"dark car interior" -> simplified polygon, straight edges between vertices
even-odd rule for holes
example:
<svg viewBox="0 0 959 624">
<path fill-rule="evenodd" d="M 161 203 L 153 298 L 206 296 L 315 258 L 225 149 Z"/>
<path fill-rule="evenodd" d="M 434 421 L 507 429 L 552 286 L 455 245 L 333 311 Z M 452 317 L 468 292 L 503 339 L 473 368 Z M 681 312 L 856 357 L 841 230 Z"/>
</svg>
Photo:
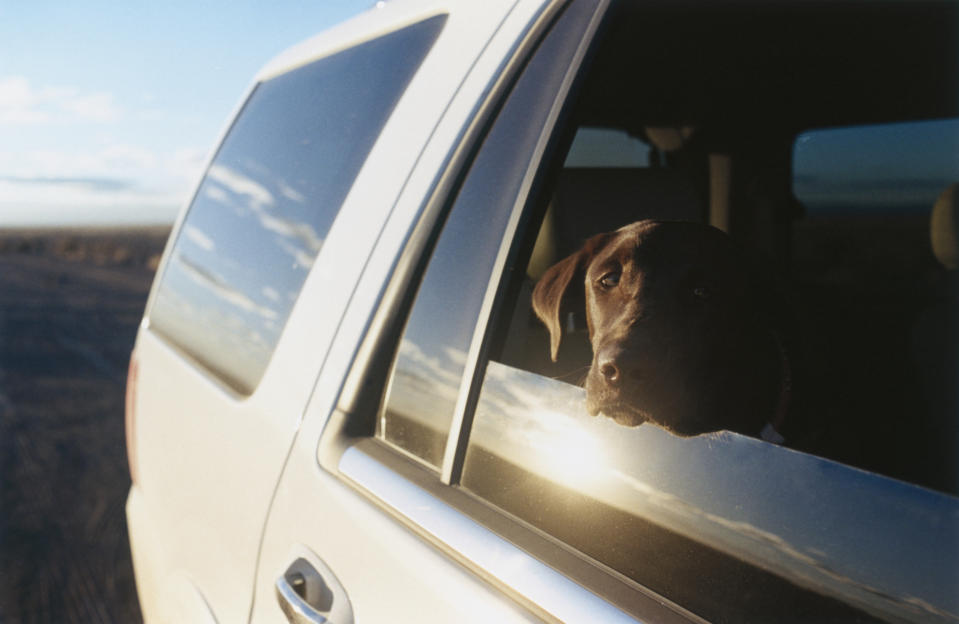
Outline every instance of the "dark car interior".
<svg viewBox="0 0 959 624">
<path fill-rule="evenodd" d="M 861 163 L 854 151 L 835 153 L 837 178 L 856 171 L 859 195 L 826 201 L 816 184 L 796 168 L 809 133 L 846 128 L 885 128 L 879 134 L 894 137 L 925 121 L 954 132 L 959 111 L 959 5 L 951 2 L 799 3 L 698 5 L 693 13 L 685 3 L 619 3 L 605 24 L 564 117 L 566 131 L 540 181 L 532 215 L 515 270 L 492 359 L 574 384 L 581 382 L 591 358 L 584 319 L 574 313 L 568 323 L 574 337 L 563 344 L 557 364 L 549 360 L 547 331 L 529 310 L 531 286 L 547 267 L 577 250 L 588 237 L 643 218 L 702 221 L 722 229 L 776 271 L 796 311 L 805 410 L 817 430 L 799 449 L 943 492 L 957 494 L 959 433 L 957 264 L 959 155 L 953 150 L 941 166 L 953 179 L 916 172 L 927 155 L 898 150 L 896 141 L 863 141 Z M 566 156 L 581 128 L 613 129 L 640 141 L 647 153 L 645 166 L 571 165 Z M 906 179 L 935 190 L 900 198 Z M 882 151 L 881 162 L 892 164 L 881 170 L 870 165 Z M 828 169 L 828 158 L 812 160 Z"/>
</svg>

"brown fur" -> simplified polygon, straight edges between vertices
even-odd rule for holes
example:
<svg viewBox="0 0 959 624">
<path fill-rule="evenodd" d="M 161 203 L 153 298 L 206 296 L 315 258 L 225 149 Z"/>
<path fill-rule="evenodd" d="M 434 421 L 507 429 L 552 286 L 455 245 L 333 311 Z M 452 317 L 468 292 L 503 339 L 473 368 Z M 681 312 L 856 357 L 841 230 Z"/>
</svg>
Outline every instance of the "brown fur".
<svg viewBox="0 0 959 624">
<path fill-rule="evenodd" d="M 768 281 L 722 231 L 697 223 L 652 221 L 646 220 L 589 239 L 582 249 L 550 268 L 537 283 L 533 295 L 533 309 L 550 331 L 552 357 L 555 362 L 562 337 L 560 310 L 573 288 L 585 288 L 585 310 L 594 357 L 586 380 L 587 407 L 591 414 L 602 413 L 623 425 L 636 426 L 648 421 L 683 437 L 726 429 L 754 436 L 776 416 L 788 372 L 777 319 L 781 302 Z"/>
</svg>

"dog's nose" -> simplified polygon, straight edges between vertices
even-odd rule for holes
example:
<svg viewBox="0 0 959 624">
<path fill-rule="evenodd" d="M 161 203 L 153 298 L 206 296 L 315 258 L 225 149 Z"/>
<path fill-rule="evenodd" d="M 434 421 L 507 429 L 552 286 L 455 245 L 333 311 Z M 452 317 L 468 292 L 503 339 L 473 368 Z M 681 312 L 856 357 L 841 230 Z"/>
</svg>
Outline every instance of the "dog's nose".
<svg viewBox="0 0 959 624">
<path fill-rule="evenodd" d="M 617 384 L 621 377 L 620 369 L 613 358 L 604 358 L 599 363 L 599 370 L 608 384 Z"/>
</svg>

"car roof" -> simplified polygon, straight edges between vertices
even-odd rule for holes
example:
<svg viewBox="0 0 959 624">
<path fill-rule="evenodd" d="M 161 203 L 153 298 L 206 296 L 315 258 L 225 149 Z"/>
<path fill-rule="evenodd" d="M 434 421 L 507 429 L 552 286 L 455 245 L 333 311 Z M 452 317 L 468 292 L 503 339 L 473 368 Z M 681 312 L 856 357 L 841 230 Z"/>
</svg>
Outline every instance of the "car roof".
<svg viewBox="0 0 959 624">
<path fill-rule="evenodd" d="M 259 82 L 289 71 L 317 59 L 433 16 L 456 11 L 456 4 L 445 0 L 394 0 L 389 2 L 379 2 L 366 11 L 290 47 L 275 57 L 263 67 L 254 79 Z"/>
</svg>

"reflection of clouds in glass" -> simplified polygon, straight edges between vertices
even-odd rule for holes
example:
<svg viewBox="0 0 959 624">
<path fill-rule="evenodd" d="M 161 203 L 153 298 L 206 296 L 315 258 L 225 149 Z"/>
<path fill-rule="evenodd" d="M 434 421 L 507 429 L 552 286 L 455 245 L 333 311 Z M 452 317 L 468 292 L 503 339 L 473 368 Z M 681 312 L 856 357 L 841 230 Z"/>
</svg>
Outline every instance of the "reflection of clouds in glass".
<svg viewBox="0 0 959 624">
<path fill-rule="evenodd" d="M 415 343 L 405 338 L 401 343 L 397 365 L 397 370 L 403 370 L 405 374 L 427 380 L 431 383 L 439 383 L 443 388 L 458 387 L 460 382 L 461 368 L 466 359 L 466 353 L 446 346 L 442 350 L 445 362 L 438 357 L 428 355 Z"/>
<path fill-rule="evenodd" d="M 938 622 L 956 620 L 956 596 L 942 594 L 942 579 L 953 573 L 955 553 L 943 552 L 943 545 L 958 543 L 959 500 L 727 432 L 683 440 L 655 427 L 624 428 L 605 418 L 592 418 L 585 413 L 583 389 L 493 362 L 489 364 L 469 443 L 562 487 L 574 489 L 597 501 L 719 549 L 817 591 L 839 597 L 881 616 Z M 900 537 L 909 552 L 900 552 L 888 541 Z M 904 570 L 901 565 L 908 560 L 916 565 Z M 468 457 L 464 479 L 470 478 Z"/>
<path fill-rule="evenodd" d="M 394 372 L 394 377 L 387 402 L 391 410 L 439 432 L 445 432 L 448 428 L 458 396 L 462 365 L 455 362 L 465 362 L 466 354 L 454 349 L 443 349 L 442 357 L 430 356 L 414 342 L 404 339 L 401 344 Z"/>
<path fill-rule="evenodd" d="M 195 353 L 202 354 L 202 360 L 205 365 L 248 390 L 257 379 L 266 363 L 269 349 L 261 337 L 250 339 L 246 322 L 231 310 L 212 304 L 194 305 L 190 302 L 201 302 L 203 298 L 187 294 L 185 286 L 203 287 L 193 281 L 183 283 L 181 277 L 171 277 L 167 284 L 178 283 L 176 287 L 169 287 L 160 291 L 151 313 L 165 318 L 162 332 L 174 334 Z"/>
<path fill-rule="evenodd" d="M 443 347 L 443 352 L 446 358 L 460 368 L 465 367 L 467 355 L 464 351 L 450 347 Z"/>
<path fill-rule="evenodd" d="M 208 289 L 209 293 L 223 301 L 246 312 L 253 313 L 265 319 L 276 319 L 278 315 L 276 311 L 268 307 L 259 305 L 243 293 L 232 287 L 224 280 L 186 257 L 181 252 L 176 255 L 177 262 L 189 277 L 203 287 Z"/>
<path fill-rule="evenodd" d="M 527 438 L 525 446 L 532 453 L 531 460 L 540 464 L 537 473 L 551 475 L 550 478 L 568 487 L 587 489 L 593 486 L 606 475 L 608 468 L 601 443 L 587 428 L 582 426 L 578 420 L 559 411 L 540 409 L 537 413 L 532 414 L 532 419 L 539 426 L 519 433 Z"/>
<path fill-rule="evenodd" d="M 473 436 L 476 441 L 488 440 L 490 446 L 504 443 L 504 436 L 508 438 L 508 446 L 518 449 L 524 448 L 530 441 L 542 436 L 551 437 L 549 432 L 557 427 L 584 430 L 577 415 L 585 415 L 585 399 L 581 388 L 558 382 L 552 382 L 556 387 L 531 381 L 545 379 L 530 374 L 530 383 L 518 383 L 513 369 L 491 361 L 488 367 L 479 409 L 483 416 L 475 419 Z M 549 414 L 557 419 L 543 417 Z"/>
<path fill-rule="evenodd" d="M 257 215 L 263 227 L 280 235 L 300 242 L 311 255 L 315 255 L 322 246 L 323 241 L 317 234 L 311 225 L 300 220 L 283 218 L 263 212 Z"/>
<path fill-rule="evenodd" d="M 230 201 L 229 195 L 220 187 L 213 185 L 206 185 L 203 192 L 205 197 L 215 203 L 225 204 L 229 205 Z"/>
<path fill-rule="evenodd" d="M 277 209 L 285 207 L 277 202 L 277 194 L 285 200 L 303 205 L 308 198 L 280 178 L 272 175 L 266 168 L 248 162 L 247 168 L 256 170 L 257 180 L 230 167 L 221 164 L 211 167 L 208 179 L 222 186 L 208 185 L 205 194 L 218 203 L 228 205 L 232 204 L 226 191 L 244 199 L 237 208 L 251 210 L 262 228 L 279 235 L 281 239 L 277 244 L 280 249 L 291 255 L 300 267 L 310 267 L 323 242 L 313 225 L 301 218 L 277 214 Z M 274 187 L 278 194 L 270 192 Z"/>
<path fill-rule="evenodd" d="M 800 584 L 822 591 L 826 589 L 879 615 L 895 613 L 900 617 L 911 619 L 916 617 L 933 618 L 928 621 L 953 621 L 959 616 L 918 597 L 900 594 L 853 577 L 839 570 L 849 565 L 819 548 L 799 548 L 776 534 L 747 522 L 729 519 L 691 504 L 674 495 L 657 489 L 619 470 L 609 470 L 608 475 L 635 491 L 640 497 L 617 496 L 615 507 L 633 513 L 644 507 L 643 516 L 669 529 L 678 531 L 692 538 L 709 544 L 756 565 L 769 569 Z M 853 569 L 850 574 L 862 571 Z"/>
<path fill-rule="evenodd" d="M 296 266 L 303 268 L 309 268 L 312 264 L 316 254 L 306 250 L 288 240 L 280 239 L 277 243 L 278 247 L 284 251 L 292 257 Z"/>
<path fill-rule="evenodd" d="M 250 208 L 275 205 L 275 200 L 272 194 L 264 187 L 254 180 L 228 167 L 221 165 L 212 165 L 209 170 L 207 176 L 221 185 L 236 195 L 246 197 Z"/>
<path fill-rule="evenodd" d="M 196 227 L 188 224 L 184 229 L 184 233 L 187 238 L 196 245 L 205 251 L 210 252 L 216 248 L 213 240 Z"/>
<path fill-rule="evenodd" d="M 278 292 L 273 288 L 268 286 L 264 286 L 261 291 L 264 296 L 272 301 L 277 302 L 280 300 L 280 296 Z"/>
<path fill-rule="evenodd" d="M 287 199 L 296 203 L 305 203 L 307 198 L 301 193 L 281 179 L 276 182 L 281 194 L 281 195 Z"/>
</svg>

